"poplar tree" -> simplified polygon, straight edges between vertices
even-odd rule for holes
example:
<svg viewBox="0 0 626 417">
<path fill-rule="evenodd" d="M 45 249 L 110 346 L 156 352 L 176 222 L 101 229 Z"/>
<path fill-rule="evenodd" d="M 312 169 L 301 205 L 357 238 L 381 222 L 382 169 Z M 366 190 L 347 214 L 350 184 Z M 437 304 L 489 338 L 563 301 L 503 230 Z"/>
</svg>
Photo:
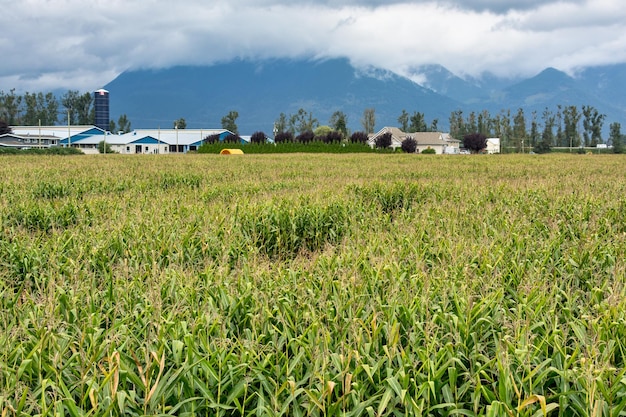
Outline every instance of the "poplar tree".
<svg viewBox="0 0 626 417">
<path fill-rule="evenodd" d="M 517 152 L 524 152 L 524 144 L 528 145 L 527 138 L 526 123 L 523 109 L 519 108 L 514 118 L 513 135 L 513 141 Z"/>
<path fill-rule="evenodd" d="M 361 123 L 365 132 L 369 134 L 374 132 L 375 126 L 375 109 L 373 108 L 367 108 L 364 110 L 363 117 Z"/>
<path fill-rule="evenodd" d="M 407 132 L 409 120 L 409 114 L 405 111 L 407 110 L 403 109 L 401 114 L 398 118 L 398 123 L 400 124 L 400 128 L 403 132 Z"/>
</svg>

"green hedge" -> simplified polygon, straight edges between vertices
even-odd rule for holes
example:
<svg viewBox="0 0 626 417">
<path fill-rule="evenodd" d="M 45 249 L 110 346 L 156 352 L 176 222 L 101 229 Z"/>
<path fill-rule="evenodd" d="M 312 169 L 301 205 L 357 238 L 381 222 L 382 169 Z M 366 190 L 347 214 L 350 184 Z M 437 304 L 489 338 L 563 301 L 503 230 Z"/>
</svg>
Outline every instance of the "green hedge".
<svg viewBox="0 0 626 417">
<path fill-rule="evenodd" d="M 245 154 L 265 154 L 288 153 L 364 153 L 387 152 L 392 150 L 384 151 L 372 149 L 368 145 L 348 143 L 342 144 L 328 144 L 321 142 L 312 142 L 307 144 L 295 143 L 267 144 L 235 144 L 225 143 L 209 144 L 203 145 L 198 149 L 198 153 L 203 153 L 214 154 L 219 153 L 223 149 L 232 149 L 230 148 L 242 149 Z"/>
</svg>

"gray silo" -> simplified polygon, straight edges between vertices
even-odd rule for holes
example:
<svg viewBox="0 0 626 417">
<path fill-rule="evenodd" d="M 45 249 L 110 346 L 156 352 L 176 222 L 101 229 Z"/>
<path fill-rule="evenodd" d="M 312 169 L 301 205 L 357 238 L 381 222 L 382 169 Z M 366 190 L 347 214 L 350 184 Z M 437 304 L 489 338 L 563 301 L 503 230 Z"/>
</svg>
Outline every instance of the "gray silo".
<svg viewBox="0 0 626 417">
<path fill-rule="evenodd" d="M 110 119 L 109 112 L 109 91 L 101 89 L 94 92 L 95 121 L 95 126 L 106 131 L 110 130 L 109 129 L 109 123 Z"/>
</svg>

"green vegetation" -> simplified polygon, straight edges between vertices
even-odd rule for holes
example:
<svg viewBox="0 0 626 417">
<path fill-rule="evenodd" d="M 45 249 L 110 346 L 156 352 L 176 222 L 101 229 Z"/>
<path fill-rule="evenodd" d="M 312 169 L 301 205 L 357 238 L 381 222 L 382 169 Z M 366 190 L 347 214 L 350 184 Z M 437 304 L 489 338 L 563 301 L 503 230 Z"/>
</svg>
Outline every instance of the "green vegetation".
<svg viewBox="0 0 626 417">
<path fill-rule="evenodd" d="M 347 155 L 315 154 L 221 156 L 217 155 L 149 155 L 135 158 L 113 155 L 73 158 L 39 155 L 4 156 L 0 169 L 0 413 L 4 416 L 168 415 L 187 416 L 479 416 L 620 416 L 626 411 L 626 213 L 624 157 L 620 155 L 513 155 L 437 158 L 399 153 Z"/>
<path fill-rule="evenodd" d="M 321 141 L 313 141 L 306 143 L 297 143 L 297 142 L 273 144 L 269 143 L 261 144 L 244 144 L 207 143 L 198 148 L 198 153 L 215 154 L 219 154 L 222 149 L 227 148 L 238 148 L 243 150 L 247 154 L 271 154 L 294 153 L 366 153 L 381 152 L 381 150 L 374 150 L 366 144 L 358 143 L 325 143 Z"/>
<path fill-rule="evenodd" d="M 54 147 L 38 149 L 38 148 L 21 149 L 0 147 L 0 155 L 83 155 L 83 153 L 80 149 L 71 147 L 70 148 L 64 147 Z"/>
</svg>

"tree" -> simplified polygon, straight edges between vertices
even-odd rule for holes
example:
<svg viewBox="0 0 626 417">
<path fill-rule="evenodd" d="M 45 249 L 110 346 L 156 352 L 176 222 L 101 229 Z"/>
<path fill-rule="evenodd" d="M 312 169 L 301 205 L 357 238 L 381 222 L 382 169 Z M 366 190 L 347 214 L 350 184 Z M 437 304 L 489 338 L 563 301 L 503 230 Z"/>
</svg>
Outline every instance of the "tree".
<svg viewBox="0 0 626 417">
<path fill-rule="evenodd" d="M 449 118 L 450 130 L 450 135 L 455 138 L 463 137 L 466 133 L 464 128 L 463 115 L 462 110 L 457 110 L 452 112 Z"/>
<path fill-rule="evenodd" d="M 543 115 L 544 125 L 544 129 L 541 136 L 541 141 L 535 145 L 535 147 L 539 146 L 539 143 L 542 143 L 541 147 L 545 149 L 546 148 L 551 148 L 554 142 L 554 134 L 553 130 L 555 122 L 555 117 L 549 109 L 545 108 Z"/>
<path fill-rule="evenodd" d="M 65 108 L 67 113 L 65 122 L 68 124 L 78 124 L 77 118 L 76 118 L 78 102 L 79 92 L 76 90 L 68 90 L 61 98 L 61 105 Z"/>
<path fill-rule="evenodd" d="M 22 123 L 29 126 L 34 126 L 38 124 L 39 117 L 41 110 L 38 104 L 37 99 L 37 95 L 26 92 L 24 96 L 25 112 L 22 118 Z"/>
<path fill-rule="evenodd" d="M 514 118 L 513 133 L 513 143 L 517 152 L 524 151 L 523 147 L 525 142 L 527 143 L 526 123 L 523 109 L 519 108 L 517 113 Z"/>
<path fill-rule="evenodd" d="M 506 110 L 501 112 L 499 116 L 499 122 L 500 122 L 498 135 L 495 136 L 501 138 L 501 143 L 507 146 L 511 146 L 511 142 L 513 134 L 513 129 L 511 125 L 511 117 L 510 110 Z"/>
<path fill-rule="evenodd" d="M 478 153 L 486 149 L 487 145 L 487 139 L 485 135 L 480 133 L 472 133 L 470 134 L 466 134 L 463 138 L 463 144 L 464 148 L 469 149 L 473 153 Z"/>
<path fill-rule="evenodd" d="M 222 128 L 227 130 L 237 135 L 239 134 L 238 129 L 236 122 L 237 118 L 239 117 L 239 113 L 236 111 L 232 110 L 228 112 L 228 114 L 223 117 L 222 116 L 221 122 Z"/>
<path fill-rule="evenodd" d="M 563 126 L 563 118 L 562 107 L 561 105 L 557 105 L 556 121 L 556 125 L 557 129 L 555 142 L 557 147 L 568 147 L 568 141 L 562 126 Z"/>
<path fill-rule="evenodd" d="M 403 132 L 407 132 L 408 131 L 409 121 L 409 114 L 405 111 L 407 110 L 403 109 L 401 114 L 398 118 L 398 123 L 400 123 L 400 128 Z"/>
<path fill-rule="evenodd" d="M 7 123 L 14 126 L 22 123 L 19 119 L 19 113 L 21 106 L 22 98 L 23 97 L 15 94 L 15 89 L 11 89 L 8 94 L 0 91 L 0 119 L 2 119 Z"/>
<path fill-rule="evenodd" d="M 477 121 L 477 132 L 482 134 L 486 136 L 490 136 L 491 130 L 491 118 L 489 113 L 487 110 L 483 110 L 478 116 Z"/>
<path fill-rule="evenodd" d="M 437 132 L 438 130 L 438 124 L 439 120 L 436 118 L 432 120 L 430 130 L 432 132 Z"/>
<path fill-rule="evenodd" d="M 187 125 L 186 120 L 183 118 L 178 118 L 180 119 L 175 120 L 173 124 L 173 127 L 176 129 L 186 129 Z"/>
<path fill-rule="evenodd" d="M 350 142 L 353 143 L 359 143 L 366 144 L 369 138 L 366 132 L 358 131 L 353 133 L 350 137 Z"/>
<path fill-rule="evenodd" d="M 415 152 L 417 148 L 417 141 L 411 137 L 407 137 L 402 141 L 401 146 L 402 151 L 408 153 L 415 153 Z"/>
<path fill-rule="evenodd" d="M 621 133 L 621 123 L 615 122 L 610 125 L 610 135 L 609 139 L 613 147 L 613 152 L 617 154 L 624 153 L 624 137 Z"/>
<path fill-rule="evenodd" d="M 414 112 L 410 119 L 410 124 L 407 132 L 424 132 L 428 130 L 424 114 L 419 112 Z"/>
<path fill-rule="evenodd" d="M 273 131 L 274 136 L 287 130 L 287 116 L 283 113 L 281 112 L 278 119 L 274 122 L 274 126 Z"/>
<path fill-rule="evenodd" d="M 8 134 L 12 133 L 12 129 L 11 128 L 4 120 L 0 120 L 0 135 Z"/>
<path fill-rule="evenodd" d="M 578 125 L 582 115 L 578 111 L 576 106 L 571 105 L 564 108 L 563 113 L 564 132 L 565 140 L 565 146 L 572 147 L 579 147 L 581 138 L 578 129 Z"/>
<path fill-rule="evenodd" d="M 23 98 L 25 106 L 25 112 L 21 120 L 22 124 L 34 126 L 39 124 L 44 125 L 55 125 L 58 119 L 58 103 L 56 97 L 51 93 L 44 94 L 40 92 L 35 94 L 26 92 Z"/>
<path fill-rule="evenodd" d="M 313 132 L 319 125 L 318 120 L 312 116 L 313 115 L 302 108 L 300 108 L 296 114 L 290 116 L 289 121 L 289 131 L 295 135 L 296 133 L 301 134 L 307 132 Z"/>
<path fill-rule="evenodd" d="M 335 111 L 332 115 L 329 121 L 330 126 L 332 127 L 334 131 L 339 132 L 346 139 L 348 135 L 347 122 L 347 116 L 344 112 L 340 111 Z"/>
<path fill-rule="evenodd" d="M 363 117 L 361 123 L 364 129 L 365 133 L 369 134 L 374 132 L 375 124 L 375 109 L 373 108 L 367 108 L 364 110 Z"/>
<path fill-rule="evenodd" d="M 128 119 L 128 118 L 126 114 L 122 114 L 118 119 L 118 121 L 117 125 L 119 130 L 117 131 L 120 131 L 124 133 L 129 133 L 131 130 L 131 123 Z M 183 127 L 178 126 L 183 130 L 186 126 L 184 119 L 178 119 L 180 120 Z M 176 123 L 175 121 L 175 125 L 176 127 Z"/>
<path fill-rule="evenodd" d="M 598 110 L 591 106 L 583 106 L 583 114 L 584 118 L 583 122 L 584 134 L 584 142 L 585 146 L 595 146 L 602 141 L 601 138 L 601 133 L 604 120 L 606 116 L 598 112 Z"/>
<path fill-rule="evenodd" d="M 537 119 L 537 112 L 533 110 L 532 114 L 531 125 L 529 136 L 530 146 L 535 146 L 538 142 L 539 144 L 540 137 Z"/>
<path fill-rule="evenodd" d="M 92 125 L 95 117 L 93 106 L 93 99 L 92 94 L 88 92 L 81 95 L 77 90 L 70 90 L 62 96 L 61 103 L 68 113 L 69 113 L 70 123 L 74 125 Z"/>
<path fill-rule="evenodd" d="M 250 139 L 251 144 L 264 144 L 266 141 L 266 137 L 265 133 L 261 131 L 258 131 L 253 133 Z"/>
<path fill-rule="evenodd" d="M 384 149 L 390 147 L 392 143 L 392 134 L 388 132 L 385 133 L 377 137 L 375 141 L 375 147 L 379 149 Z"/>
</svg>

